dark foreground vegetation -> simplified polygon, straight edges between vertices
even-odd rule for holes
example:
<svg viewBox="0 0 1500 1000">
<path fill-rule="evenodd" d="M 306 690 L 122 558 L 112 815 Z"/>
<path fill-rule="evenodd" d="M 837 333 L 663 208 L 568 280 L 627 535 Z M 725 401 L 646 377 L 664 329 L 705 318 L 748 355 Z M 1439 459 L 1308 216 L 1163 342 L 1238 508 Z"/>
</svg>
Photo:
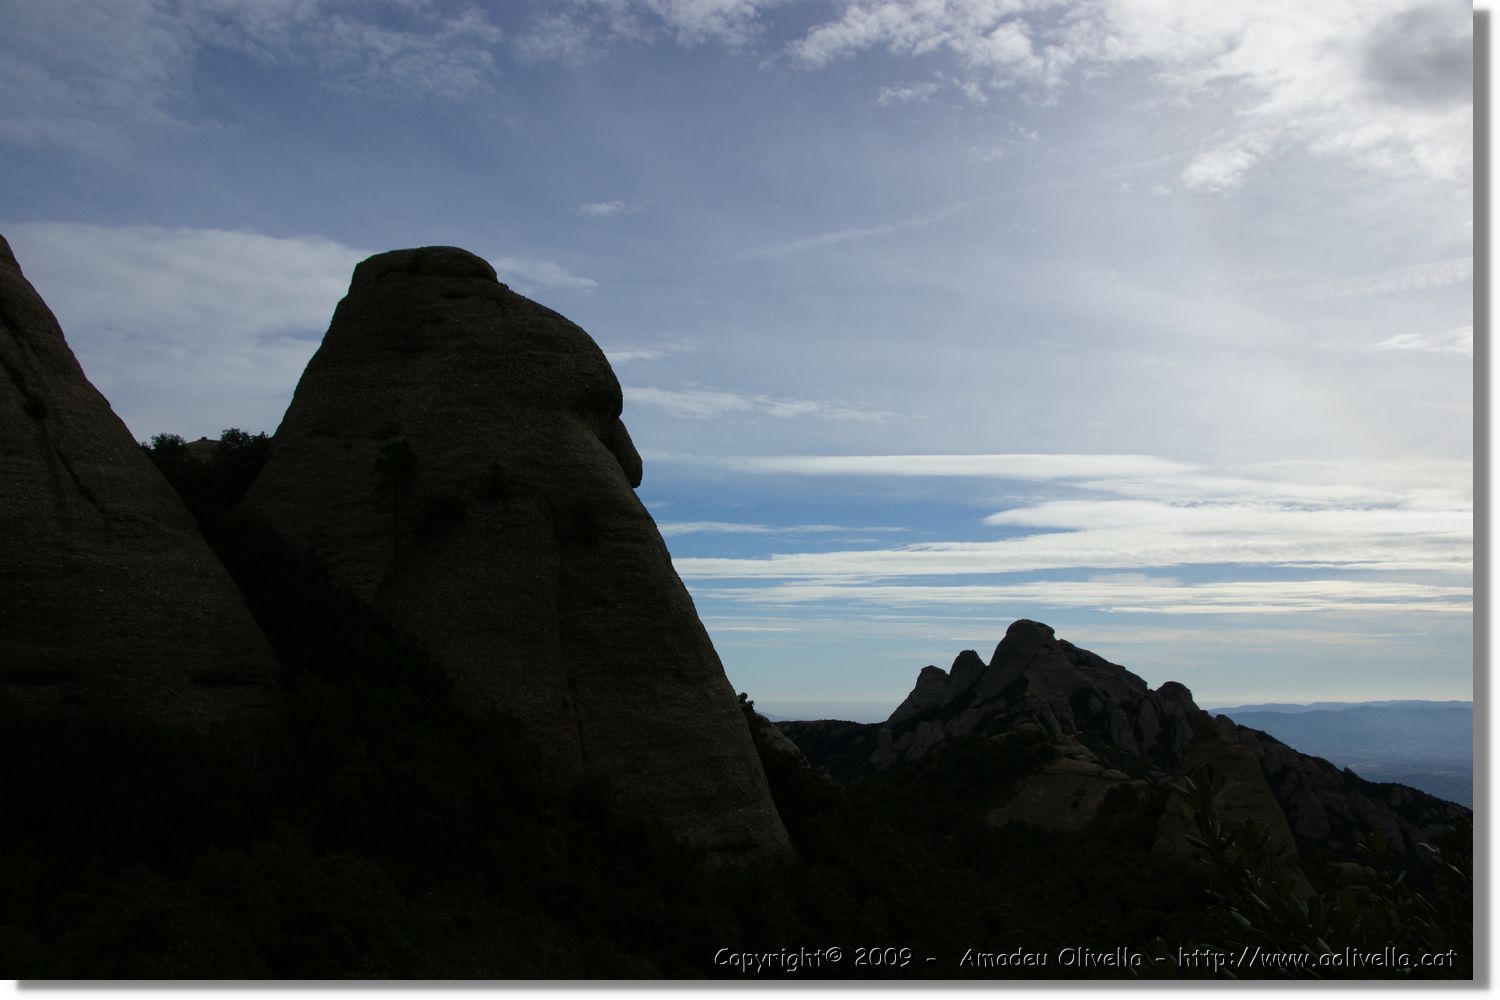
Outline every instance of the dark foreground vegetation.
<svg viewBox="0 0 1500 1000">
<path fill-rule="evenodd" d="M 1371 854 L 1372 883 L 1299 895 L 1269 860 L 1260 830 L 1221 825 L 1214 809 L 1214 775 L 1200 772 L 1176 790 L 1120 790 L 1089 829 L 1068 833 L 987 825 L 984 812 L 1052 751 L 1032 737 L 961 742 L 912 766 L 843 786 L 761 743 L 774 797 L 797 850 L 797 861 L 772 869 L 713 866 L 648 823 L 620 816 L 602 789 L 586 786 L 563 796 L 546 790 L 513 721 L 455 711 L 442 674 L 363 605 L 330 586 L 319 569 L 254 524 L 223 517 L 253 476 L 265 438 L 226 434 L 226 446 L 206 465 L 184 457 L 171 438 L 147 448 L 199 519 L 273 643 L 283 669 L 280 712 L 263 732 L 192 735 L 79 714 L 43 720 L 0 704 L 0 784 L 7 798 L 0 833 L 0 972 L 15 978 L 745 978 L 744 965 L 761 966 L 751 978 L 1038 978 L 1275 975 L 1469 977 L 1472 933 L 1471 834 L 1458 830 L 1422 866 Z M 1453 965 L 1407 969 L 1361 966 L 1230 969 L 1199 957 L 1248 947 L 1312 954 L 1393 947 L 1409 953 L 1455 950 Z M 1186 865 L 1151 851 L 1157 819 L 1173 795 L 1193 805 L 1204 864 Z"/>
</svg>

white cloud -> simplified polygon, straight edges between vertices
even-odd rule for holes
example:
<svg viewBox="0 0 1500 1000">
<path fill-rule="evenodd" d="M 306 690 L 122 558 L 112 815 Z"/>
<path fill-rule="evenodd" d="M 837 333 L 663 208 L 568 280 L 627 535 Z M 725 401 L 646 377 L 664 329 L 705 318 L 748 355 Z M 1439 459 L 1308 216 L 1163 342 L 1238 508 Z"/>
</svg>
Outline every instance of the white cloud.
<svg viewBox="0 0 1500 1000">
<path fill-rule="evenodd" d="M 983 87 L 973 80 L 956 81 L 956 85 L 968 100 L 975 105 L 984 105 L 988 103 L 989 97 Z"/>
<path fill-rule="evenodd" d="M 1309 506 L 1335 505 L 1364 506 L 1400 504 L 1435 509 L 1463 506 L 1472 502 L 1472 462 L 1412 456 L 1396 462 L 1307 460 L 1255 463 L 1221 471 L 1152 455 L 1104 454 L 844 455 L 712 456 L 657 452 L 652 460 L 714 466 L 736 472 L 825 476 L 970 477 L 1060 484 L 1105 495 L 1182 503 L 1220 501 Z"/>
<path fill-rule="evenodd" d="M 1471 14 L 1467 8 L 1450 4 L 1414 4 L 1407 0 L 1330 0 L 1314 5 L 1285 0 L 1240 4 L 1185 4 L 1143 0 L 1113 0 L 1101 6 L 1104 45 L 1082 56 L 1156 65 L 1159 79 L 1185 101 L 1226 96 L 1238 112 L 1232 121 L 1248 136 L 1268 135 L 1297 143 L 1316 154 L 1345 157 L 1374 170 L 1467 183 L 1472 156 L 1470 95 Z M 1427 43 L 1416 65 L 1403 37 L 1423 39 Z"/>
<path fill-rule="evenodd" d="M 864 422 L 881 422 L 894 418 L 896 414 L 835 402 L 788 399 L 764 395 L 695 388 L 672 390 L 650 387 L 625 387 L 626 405 L 638 404 L 661 409 L 673 416 L 697 419 L 715 419 L 731 414 L 760 414 L 784 419 L 808 416 L 823 419 Z"/>
<path fill-rule="evenodd" d="M 1455 354 L 1472 357 L 1473 351 L 1473 326 L 1465 326 L 1440 334 L 1405 334 L 1392 337 L 1375 344 L 1372 349 L 1377 352 L 1394 351 L 1416 351 L 1445 354 Z"/>
<path fill-rule="evenodd" d="M 915 4 L 876 0 L 846 4 L 837 20 L 817 26 L 789 48 L 798 62 L 817 68 L 869 48 L 882 47 L 898 55 L 923 56 L 942 50 L 957 56 L 966 67 L 991 75 L 998 81 L 1038 75 L 1046 70 L 1046 58 L 1035 53 L 1029 24 L 1015 16 L 1031 5 L 1019 0 L 936 0 Z"/>
<path fill-rule="evenodd" d="M 533 20 L 528 29 L 513 40 L 515 50 L 524 62 L 536 62 L 554 60 L 572 66 L 580 65 L 588 59 L 594 39 L 595 31 L 589 21 L 570 12 L 549 11 Z"/>
<path fill-rule="evenodd" d="M 1377 570 L 1430 571 L 1465 574 L 1472 570 L 1471 512 L 1455 511 L 1434 515 L 1361 519 L 1334 514 L 1309 519 L 1246 512 L 1240 519 L 1226 514 L 1213 532 L 1201 518 L 1189 521 L 1184 531 L 1163 523 L 1083 526 L 986 542 L 939 542 L 876 550 L 774 554 L 764 558 L 684 558 L 675 564 L 682 577 L 697 579 L 788 579 L 801 578 L 867 580 L 920 576 L 989 575 L 1059 569 L 1137 569 L 1197 566 L 1330 567 Z"/>
<path fill-rule="evenodd" d="M 1398 506 L 1375 508 L 1334 505 L 1318 508 L 1228 502 L 1187 504 L 1140 500 L 1047 501 L 990 515 L 986 525 L 1056 532 L 1017 539 L 1021 559 L 1049 551 L 1076 566 L 1091 558 L 1110 558 L 1099 565 L 1124 566 L 1239 564 L 1325 566 L 1383 565 L 1467 572 L 1472 563 L 1472 508 L 1458 503 L 1446 509 Z M 995 554 L 1002 559 L 1013 557 L 1002 542 Z M 1099 556 L 1109 544 L 1119 549 Z"/>
<path fill-rule="evenodd" d="M 580 204 L 575 211 L 578 216 L 591 219 L 600 219 L 625 214 L 637 214 L 642 211 L 641 205 L 634 203 L 628 203 L 622 200 L 614 200 L 605 202 L 592 202 Z"/>
<path fill-rule="evenodd" d="M 1225 191 L 1240 186 L 1253 165 L 1260 159 L 1260 151 L 1252 144 L 1236 143 L 1199 154 L 1184 168 L 1181 179 L 1186 188 L 1214 193 Z"/>
<path fill-rule="evenodd" d="M 674 561 L 679 574 L 692 581 L 765 581 L 753 587 L 712 589 L 710 593 L 735 600 L 780 603 L 839 600 L 883 604 L 973 604 L 1024 601 L 1046 605 L 1167 614 L 1417 610 L 1449 613 L 1470 611 L 1473 535 L 1471 468 L 1465 462 L 1281 462 L 1216 471 L 1145 456 L 1052 456 L 838 456 L 788 462 L 783 458 L 736 460 L 747 471 L 817 474 L 987 474 L 1036 484 L 1031 495 L 983 519 L 1008 537 L 821 552 L 788 552 L 753 558 L 699 556 Z M 1073 574 L 1049 581 L 952 583 L 954 577 L 996 577 L 1037 571 Z M 1234 576 L 1254 567 L 1253 579 L 1185 583 L 1151 571 L 1191 568 L 1194 575 Z M 1302 579 L 1313 568 L 1358 575 L 1358 580 Z M 1087 493 L 1063 498 L 1045 495 L 1060 488 Z"/>
<path fill-rule="evenodd" d="M 877 104 L 884 106 L 897 104 L 926 103 L 939 89 L 938 84 L 931 82 L 921 82 L 913 84 L 881 87 L 877 97 Z"/>
<path fill-rule="evenodd" d="M 708 41 L 716 41 L 733 45 L 743 45 L 759 34 L 758 14 L 773 4 L 765 0 L 643 0 L 645 7 L 662 20 L 680 42 L 692 44 Z"/>
<path fill-rule="evenodd" d="M 247 231 L 136 226 L 109 227 L 75 223 L 18 223 L 5 228 L 25 272 L 67 327 L 105 330 L 136 337 L 156 328 L 179 331 L 221 345 L 289 332 L 321 332 L 347 288 L 354 265 L 372 253 L 317 236 L 274 237 Z"/>
</svg>

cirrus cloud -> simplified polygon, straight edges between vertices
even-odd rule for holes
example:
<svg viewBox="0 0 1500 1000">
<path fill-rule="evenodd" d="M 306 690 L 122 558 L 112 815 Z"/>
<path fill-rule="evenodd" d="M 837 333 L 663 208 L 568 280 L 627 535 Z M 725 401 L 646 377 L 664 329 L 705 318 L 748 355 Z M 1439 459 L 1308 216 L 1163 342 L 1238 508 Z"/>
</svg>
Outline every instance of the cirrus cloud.
<svg viewBox="0 0 1500 1000">
<path fill-rule="evenodd" d="M 803 400 L 703 388 L 666 389 L 654 387 L 626 387 L 625 391 L 626 405 L 637 404 L 663 410 L 671 416 L 703 420 L 720 418 L 732 414 L 756 414 L 784 419 L 806 417 L 843 421 L 868 422 L 883 422 L 894 418 L 897 414 L 833 401 Z"/>
</svg>

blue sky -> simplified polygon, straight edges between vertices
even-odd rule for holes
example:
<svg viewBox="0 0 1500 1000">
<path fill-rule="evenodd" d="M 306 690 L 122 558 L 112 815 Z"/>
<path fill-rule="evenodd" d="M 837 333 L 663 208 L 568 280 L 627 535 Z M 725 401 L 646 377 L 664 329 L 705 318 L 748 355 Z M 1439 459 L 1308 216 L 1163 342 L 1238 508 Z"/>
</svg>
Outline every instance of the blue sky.
<svg viewBox="0 0 1500 1000">
<path fill-rule="evenodd" d="M 1181 0 L 836 0 L 564 0 L 499 5 L 419 0 L 0 0 L 1 230 L 58 316 L 83 367 L 136 435 L 274 429 L 358 259 L 387 248 L 453 243 L 490 258 L 507 284 L 576 320 L 608 351 L 625 390 L 625 418 L 647 462 L 642 491 L 737 687 L 780 715 L 880 718 L 903 698 L 920 667 L 974 647 L 987 657 L 1011 620 L 1030 616 L 1156 683 L 1179 679 L 1205 704 L 1472 695 L 1472 120 L 1470 7 L 1445 1 L 1192 3 Z"/>
</svg>

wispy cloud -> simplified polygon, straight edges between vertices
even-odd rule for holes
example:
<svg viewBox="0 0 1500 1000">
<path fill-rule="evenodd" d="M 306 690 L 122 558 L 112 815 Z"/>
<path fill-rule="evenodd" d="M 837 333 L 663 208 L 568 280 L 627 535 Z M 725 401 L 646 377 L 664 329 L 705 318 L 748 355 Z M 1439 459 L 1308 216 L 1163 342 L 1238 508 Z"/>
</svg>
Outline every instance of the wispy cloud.
<svg viewBox="0 0 1500 1000">
<path fill-rule="evenodd" d="M 734 534 L 789 535 L 863 532 L 876 533 L 897 533 L 909 531 L 906 527 L 883 526 L 847 526 L 824 524 L 785 525 L 779 526 L 750 523 L 709 521 L 671 521 L 658 523 L 658 530 L 665 536 L 675 536 L 693 534 Z"/>
<path fill-rule="evenodd" d="M 354 265 L 372 252 L 315 236 L 276 237 L 250 231 L 138 225 L 113 227 L 76 223 L 9 223 L 4 228 L 24 269 L 68 326 L 141 335 L 152 329 L 178 330 L 226 344 L 293 330 L 321 332 L 346 289 Z"/>
<path fill-rule="evenodd" d="M 4 32 L 0 32 L 0 86 L 8 96 L 0 110 L 0 137 L 33 145 L 59 144 L 99 154 L 140 130 L 185 126 L 178 116 L 179 100 L 188 93 L 201 54 L 214 49 L 229 51 L 264 65 L 307 71 L 328 86 L 398 98 L 424 97 L 463 98 L 487 92 L 496 72 L 493 51 L 503 34 L 482 10 L 472 5 L 455 10 L 420 3 L 395 5 L 374 0 L 300 0 L 274 3 L 257 0 L 218 0 L 184 5 L 162 0 L 69 0 L 65 2 L 6 4 Z"/>
<path fill-rule="evenodd" d="M 1048 581 L 993 585 L 857 585 L 829 582 L 795 582 L 750 589 L 719 589 L 713 593 L 759 605 L 776 606 L 838 602 L 897 608 L 1011 606 L 1022 605 L 1089 610 L 1107 613 L 1181 615 L 1225 614 L 1402 613 L 1473 614 L 1471 592 L 1467 587 L 1346 579 L 1188 583 L 1172 579 L 1119 577 L 1080 581 Z"/>
<path fill-rule="evenodd" d="M 1473 262 L 1471 257 L 1465 257 L 1421 263 L 1375 273 L 1328 281 L 1314 286 L 1308 291 L 1312 298 L 1326 299 L 1378 295 L 1440 288 L 1468 281 L 1473 278 Z"/>
<path fill-rule="evenodd" d="M 472 5 L 449 11 L 424 3 L 402 4 L 399 18 L 392 18 L 392 4 L 368 1 L 300 0 L 294 3 L 266 3 L 259 0 L 215 0 L 186 8 L 198 43 L 229 49 L 272 65 L 290 62 L 310 67 L 330 84 L 355 91 L 373 91 L 388 97 L 432 96 L 463 99 L 490 91 L 495 71 L 494 49 L 505 36 L 482 9 Z"/>
<path fill-rule="evenodd" d="M 681 44 L 694 45 L 706 42 L 716 42 L 734 47 L 741 46 L 755 39 L 761 32 L 759 14 L 776 5 L 777 0 L 642 0 L 636 7 L 644 16 L 658 18 L 661 24 Z M 618 8 L 622 5 L 614 0 L 591 0 L 600 6 Z"/>
<path fill-rule="evenodd" d="M 805 417 L 844 421 L 881 422 L 895 418 L 896 414 L 838 402 L 789 399 L 759 394 L 750 394 L 700 388 L 666 389 L 651 387 L 625 387 L 626 405 L 643 405 L 663 410 L 673 416 L 696 419 L 714 419 L 733 414 L 759 414 L 783 419 Z"/>
<path fill-rule="evenodd" d="M 551 10 L 534 18 L 526 29 L 512 39 L 513 48 L 521 60 L 528 63 L 555 61 L 571 66 L 578 66 L 589 60 L 598 35 L 596 25 L 588 18 L 570 10 Z"/>
<path fill-rule="evenodd" d="M 1031 484 L 1029 494 L 982 520 L 1006 537 L 813 552 L 783 552 L 757 557 L 691 557 L 676 560 L 677 572 L 724 599 L 771 604 L 839 602 L 896 606 L 1016 604 L 1162 614 L 1419 611 L 1448 614 L 1469 612 L 1473 558 L 1472 495 L 1467 462 L 1283 462 L 1214 470 L 1148 456 L 833 456 L 787 462 L 785 457 L 749 461 L 744 470 L 787 474 L 986 475 Z M 1044 581 L 1004 579 L 1040 571 L 1062 576 Z M 1159 573 L 1174 568 L 1196 576 L 1193 583 Z M 754 586 L 708 586 L 713 581 L 755 581 Z"/>
<path fill-rule="evenodd" d="M 625 214 L 639 214 L 642 210 L 642 206 L 637 203 L 628 203 L 622 200 L 612 200 L 600 202 L 591 202 L 580 204 L 575 210 L 575 214 L 581 217 L 589 219 L 602 219 Z"/>
<path fill-rule="evenodd" d="M 752 257 L 773 257 L 855 241 L 884 236 L 924 228 L 957 216 L 982 204 L 996 200 L 999 196 L 988 196 L 949 205 L 929 213 L 890 223 L 864 227 L 853 227 L 793 241 L 761 249 L 752 253 Z"/>
<path fill-rule="evenodd" d="M 577 291 L 592 291 L 598 288 L 598 283 L 593 279 L 573 273 L 555 262 L 515 257 L 495 257 L 488 260 L 494 266 L 501 281 L 510 284 L 537 286 L 550 289 L 565 289 Z"/>
<path fill-rule="evenodd" d="M 151 0 L 123 0 L 113 3 L 102 2 L 55 4 L 15 3 L 5 5 L 5 30 L 0 33 L 0 87 L 8 96 L 0 105 L 0 137 L 33 146 L 60 145 L 92 153 L 103 152 L 128 130 L 181 124 L 170 109 L 172 99 L 193 71 L 196 46 L 193 36 Z"/>
<path fill-rule="evenodd" d="M 695 458 L 691 459 L 742 472 L 825 476 L 840 475 L 919 477 L 980 477 L 1025 480 L 1090 479 L 1109 477 L 1163 476 L 1190 472 L 1194 467 L 1157 456 L 1124 454 L 1120 455 L 999 453 L 958 455 L 792 455 Z"/>
<path fill-rule="evenodd" d="M 877 97 L 877 104 L 884 106 L 926 102 L 939 90 L 939 84 L 928 81 L 903 85 L 881 87 Z"/>
<path fill-rule="evenodd" d="M 846 3 L 838 19 L 816 26 L 789 48 L 794 60 L 817 69 L 871 47 L 883 47 L 899 55 L 920 56 L 946 49 L 971 71 L 987 74 L 994 83 L 1041 77 L 1049 73 L 1049 56 L 1053 64 L 1065 54 L 1056 49 L 1039 53 L 1033 43 L 1034 26 L 1016 16 L 1027 6 L 1024 2 L 972 3 L 943 1 L 921 4 L 899 4 L 877 1 Z"/>
<path fill-rule="evenodd" d="M 928 477 L 958 477 L 1059 484 L 1104 495 L 1183 503 L 1226 501 L 1317 507 L 1325 505 L 1375 506 L 1402 503 L 1439 508 L 1471 501 L 1472 464 L 1468 461 L 1415 457 L 1400 461 L 1308 460 L 1256 463 L 1220 470 L 1152 455 L 1125 454 L 1013 453 L 954 455 L 806 455 L 718 456 L 662 452 L 652 455 L 655 461 L 711 466 L 737 472 L 776 475 Z"/>
<path fill-rule="evenodd" d="M 1377 352 L 1396 351 L 1415 351 L 1445 354 L 1455 354 L 1472 357 L 1473 351 L 1473 326 L 1465 326 L 1440 334 L 1408 334 L 1398 335 L 1376 343 L 1372 349 Z"/>
<path fill-rule="evenodd" d="M 138 437 L 158 432 L 217 432 L 222 422 L 201 429 L 172 426 L 163 414 L 182 410 L 186 399 L 213 399 L 210 419 L 256 429 L 274 429 L 294 385 L 347 287 L 353 266 L 370 252 L 316 236 L 274 237 L 252 232 L 148 226 L 109 227 L 69 223 L 6 224 L 6 233 L 25 272 L 53 308 L 86 372 Z"/>
<path fill-rule="evenodd" d="M 871 581 L 897 577 L 987 575 L 1063 569 L 1145 569 L 1194 566 L 1327 567 L 1374 570 L 1435 571 L 1464 574 L 1472 571 L 1471 511 L 1387 513 L 1362 519 L 1353 512 L 1218 512 L 1188 520 L 1183 529 L 1159 523 L 1066 527 L 989 542 L 937 542 L 888 549 L 776 554 L 761 558 L 684 558 L 675 565 L 686 579 L 845 579 Z M 1217 514 L 1217 530 L 1209 530 Z"/>
<path fill-rule="evenodd" d="M 740 50 L 760 37 L 763 32 L 760 14 L 777 3 L 772 0 L 567 0 L 545 6 L 515 40 L 518 53 L 527 60 L 555 59 L 574 65 L 594 59 L 605 46 L 621 44 L 651 44 L 669 41 L 688 47 L 711 43 Z"/>
<path fill-rule="evenodd" d="M 645 346 L 617 347 L 601 346 L 611 364 L 621 364 L 642 361 L 657 361 L 678 354 L 696 351 L 698 346 L 693 340 L 680 339 L 674 341 Z"/>
</svg>

